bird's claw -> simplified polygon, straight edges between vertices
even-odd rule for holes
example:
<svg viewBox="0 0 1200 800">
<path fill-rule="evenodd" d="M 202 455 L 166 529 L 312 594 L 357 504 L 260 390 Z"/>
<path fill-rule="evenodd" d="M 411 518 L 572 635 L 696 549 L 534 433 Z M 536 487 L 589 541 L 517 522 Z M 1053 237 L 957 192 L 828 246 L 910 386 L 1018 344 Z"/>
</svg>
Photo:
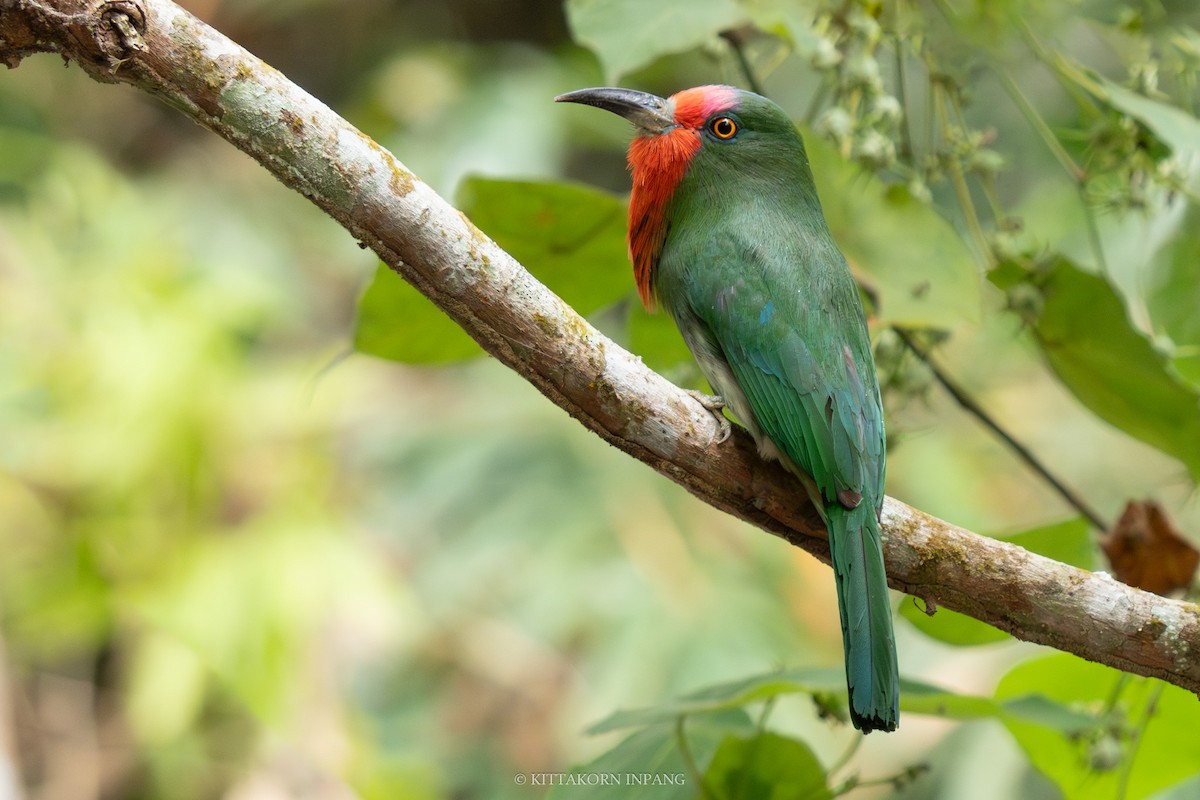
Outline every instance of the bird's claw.
<svg viewBox="0 0 1200 800">
<path fill-rule="evenodd" d="M 709 395 L 696 390 L 686 390 L 688 394 L 713 415 L 717 422 L 719 434 L 714 444 L 720 444 L 728 440 L 732 432 L 732 427 L 730 422 L 723 412 L 726 405 L 724 399 L 717 395 Z"/>
</svg>

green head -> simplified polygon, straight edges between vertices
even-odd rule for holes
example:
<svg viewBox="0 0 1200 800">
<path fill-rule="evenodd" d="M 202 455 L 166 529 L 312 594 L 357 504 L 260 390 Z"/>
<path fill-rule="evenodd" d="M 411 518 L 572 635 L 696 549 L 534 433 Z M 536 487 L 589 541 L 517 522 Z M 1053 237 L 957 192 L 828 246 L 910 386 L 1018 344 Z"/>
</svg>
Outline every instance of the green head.
<svg viewBox="0 0 1200 800">
<path fill-rule="evenodd" d="M 653 306 L 653 274 L 664 240 L 673 202 L 680 192 L 700 191 L 714 210 L 728 203 L 731 207 L 753 195 L 775 202 L 796 203 L 821 215 L 802 140 L 787 114 L 773 101 L 754 93 L 728 86 L 710 85 L 685 90 L 665 99 L 652 94 L 621 88 L 582 89 L 556 97 L 557 101 L 593 105 L 624 117 L 634 124 L 638 134 L 629 146 L 628 161 L 633 179 L 629 224 L 629 247 L 640 295 L 647 307 Z"/>
</svg>

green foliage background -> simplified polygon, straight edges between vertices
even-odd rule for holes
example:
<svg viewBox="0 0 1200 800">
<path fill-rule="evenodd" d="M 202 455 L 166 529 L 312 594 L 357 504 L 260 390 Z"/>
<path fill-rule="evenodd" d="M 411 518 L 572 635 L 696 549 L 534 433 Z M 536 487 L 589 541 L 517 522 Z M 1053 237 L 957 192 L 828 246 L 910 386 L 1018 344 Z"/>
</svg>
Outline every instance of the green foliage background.
<svg viewBox="0 0 1200 800">
<path fill-rule="evenodd" d="M 728 519 L 597 440 L 496 363 L 333 224 L 230 147 L 132 89 L 97 84 L 46 56 L 29 60 L 0 79 L 0 738 L 0 796 L 48 798 L 643 798 L 876 797 L 923 798 L 1192 797 L 1200 788 L 1195 696 L 1019 642 L 951 611 L 927 618 L 909 598 L 896 598 L 904 690 L 901 732 L 862 739 L 840 722 L 841 644 L 829 571 L 774 539 Z M 1098 566 L 1093 530 L 933 386 L 886 326 L 908 326 L 979 401 L 1111 521 L 1127 499 L 1155 496 L 1189 532 L 1200 522 L 1192 495 L 1200 464 L 1200 240 L 1195 223 L 1200 126 L 1195 115 L 1200 15 L 1184 2 L 721 0 L 341 3 L 198 0 L 185 5 L 337 108 L 448 197 L 572 304 L 680 384 L 699 381 L 670 325 L 638 308 L 623 251 L 625 125 L 593 110 L 553 105 L 564 90 L 613 82 L 665 93 L 700 83 L 745 81 L 723 29 L 755 25 L 744 52 L 767 91 L 803 124 L 831 226 L 874 298 L 879 360 L 889 384 L 889 493 L 940 516 L 1084 567 Z M 670 786 L 543 786 L 534 777 L 573 774 L 683 776 Z"/>
</svg>

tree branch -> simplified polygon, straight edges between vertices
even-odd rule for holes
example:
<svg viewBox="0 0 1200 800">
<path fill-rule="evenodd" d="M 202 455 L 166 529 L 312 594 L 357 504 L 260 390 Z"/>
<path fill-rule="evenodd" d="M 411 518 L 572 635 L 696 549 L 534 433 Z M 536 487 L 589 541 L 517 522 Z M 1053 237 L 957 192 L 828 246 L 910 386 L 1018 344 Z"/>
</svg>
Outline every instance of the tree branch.
<svg viewBox="0 0 1200 800">
<path fill-rule="evenodd" d="M 307 196 L 462 326 L 486 351 L 516 371 L 587 428 L 716 507 L 772 533 L 828 562 L 824 527 L 796 480 L 777 465 L 763 462 L 743 430 L 718 446 L 716 419 L 689 396 L 598 332 L 380 146 L 251 54 L 167 0 L 0 0 L 0 60 L 12 67 L 34 51 L 58 52 L 100 81 L 128 83 L 156 95 L 255 158 L 285 184 Z M 892 586 L 936 605 L 950 607 L 1025 639 L 1200 692 L 1200 610 L 1196 605 L 1165 599 L 953 526 L 887 497 L 882 516 L 887 567 Z"/>
</svg>

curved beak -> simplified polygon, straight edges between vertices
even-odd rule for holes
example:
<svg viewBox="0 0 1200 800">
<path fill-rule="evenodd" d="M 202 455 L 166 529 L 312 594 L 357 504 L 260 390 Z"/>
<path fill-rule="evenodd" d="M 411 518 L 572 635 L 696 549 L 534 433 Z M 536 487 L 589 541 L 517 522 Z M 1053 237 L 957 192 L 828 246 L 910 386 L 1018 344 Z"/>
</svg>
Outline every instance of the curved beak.
<svg viewBox="0 0 1200 800">
<path fill-rule="evenodd" d="M 675 127 L 673 102 L 649 93 L 623 88 L 604 87 L 577 90 L 560 95 L 555 98 L 555 102 L 572 102 L 594 106 L 622 116 L 636 126 L 641 133 L 657 135 Z"/>
</svg>

